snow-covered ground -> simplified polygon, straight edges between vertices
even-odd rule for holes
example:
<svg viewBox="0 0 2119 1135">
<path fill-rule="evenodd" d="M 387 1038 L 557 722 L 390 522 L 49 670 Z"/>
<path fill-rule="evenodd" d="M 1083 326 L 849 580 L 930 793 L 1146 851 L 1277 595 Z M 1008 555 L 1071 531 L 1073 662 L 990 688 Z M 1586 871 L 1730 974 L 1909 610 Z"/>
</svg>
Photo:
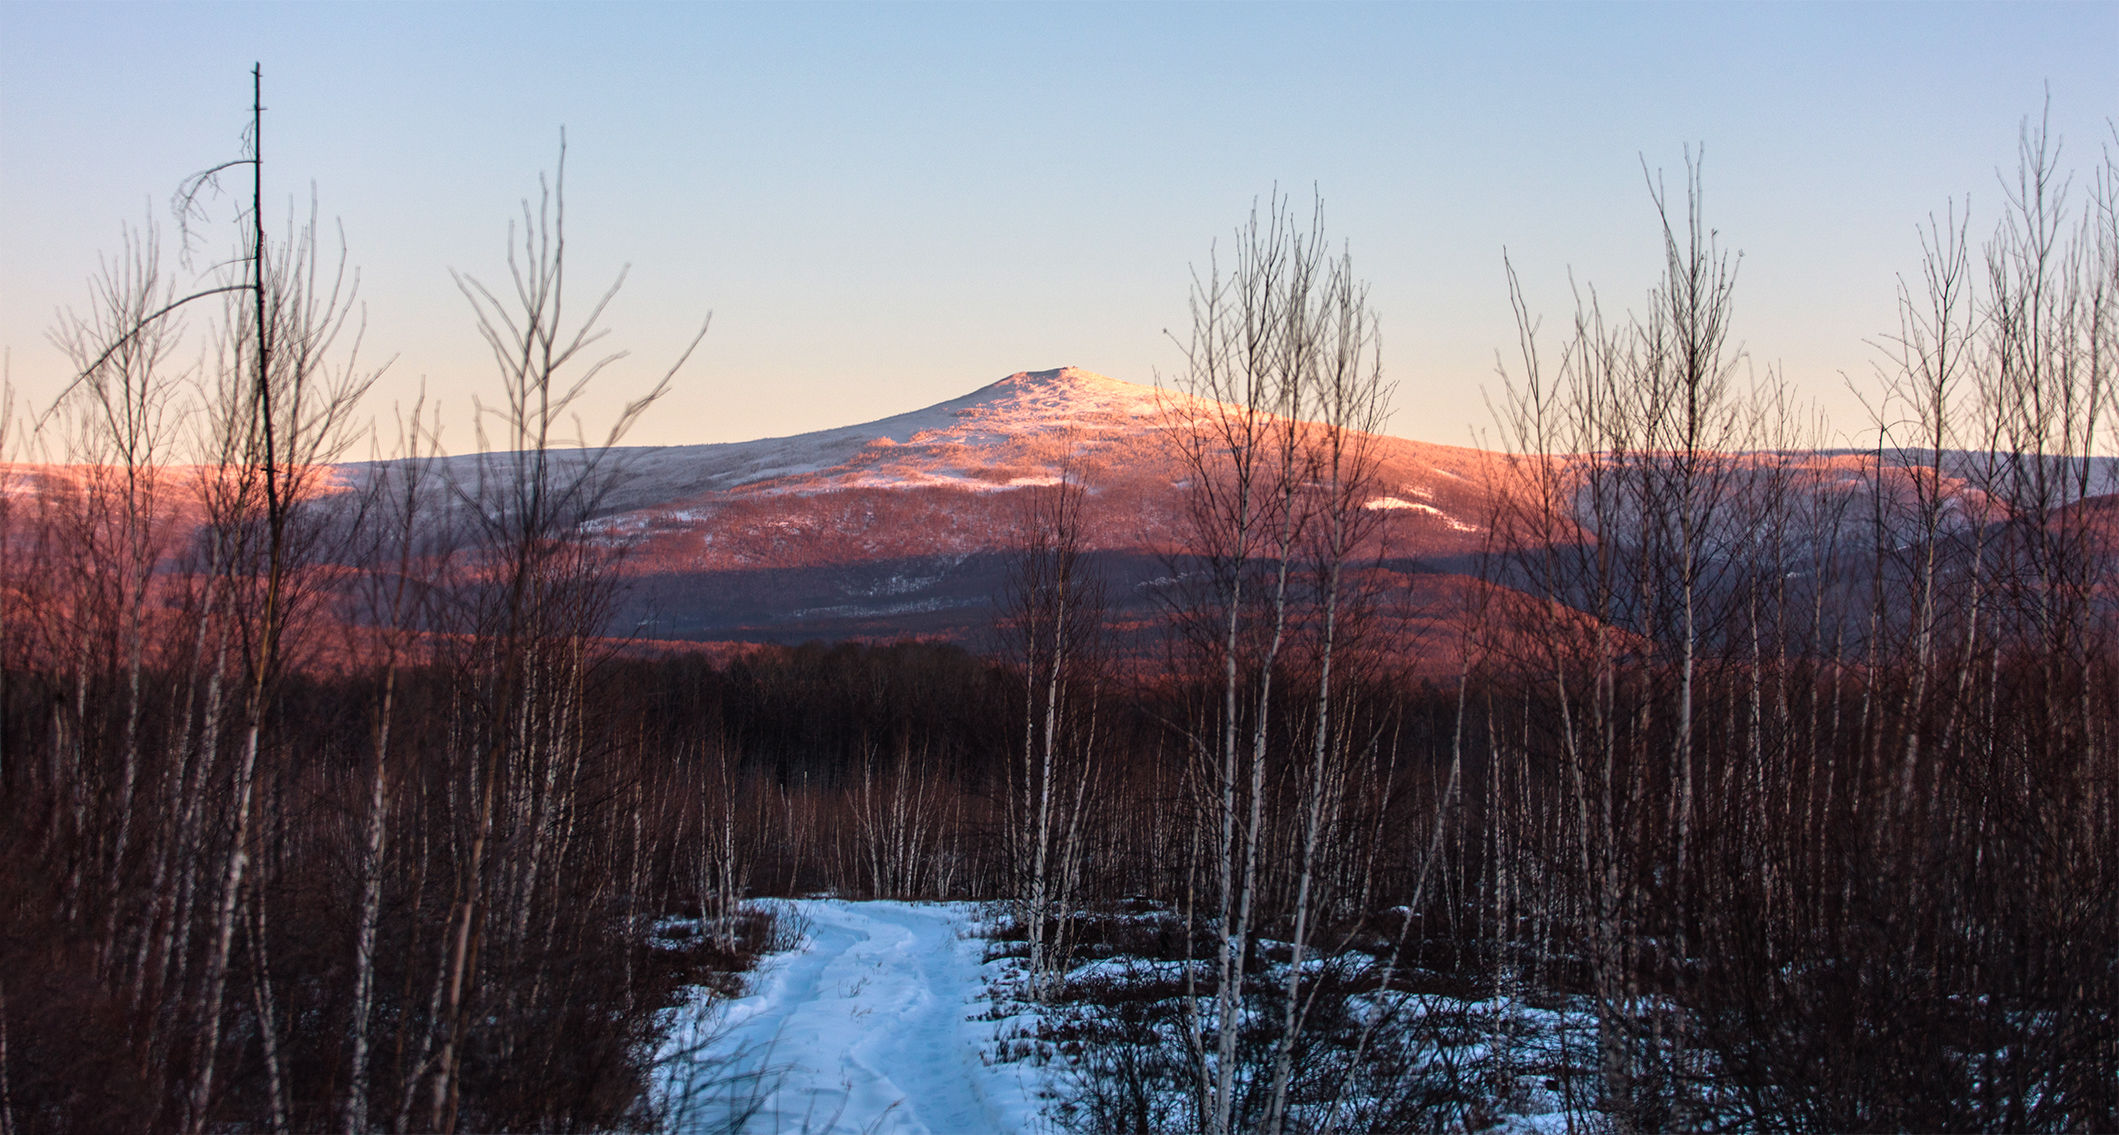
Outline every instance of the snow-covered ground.
<svg viewBox="0 0 2119 1135">
<path fill-rule="evenodd" d="M 1023 1133 L 1160 1123 L 1188 1106 L 1184 1034 L 1195 1019 L 1183 1011 L 1182 961 L 1124 954 L 1084 960 L 1069 970 L 1057 1001 L 1041 1008 L 1022 1002 L 1020 959 L 990 959 L 977 904 L 810 899 L 781 903 L 785 927 L 800 929 L 799 947 L 764 958 L 737 998 L 700 996 L 672 1012 L 659 1056 L 655 1096 L 668 1130 L 687 1133 Z M 1584 1006 L 1545 1007 L 1459 989 L 1348 996 L 1339 1025 L 1320 1030 L 1302 1078 L 1338 1093 L 1297 1105 L 1297 1113 L 1316 1121 L 1325 1106 L 1351 1129 L 1446 1125 L 1526 1135 L 1600 1127 L 1601 1117 L 1583 1109 L 1595 1022 Z M 1438 976 L 1406 971 L 1414 985 L 1434 985 Z M 1269 963 L 1258 989 L 1280 987 Z M 1149 924 L 1166 914 L 1113 915 Z M 1285 944 L 1260 941 L 1265 954 L 1285 954 Z M 1366 1049 L 1346 1047 L 1352 1032 L 1362 1032 Z"/>
<path fill-rule="evenodd" d="M 985 990 L 1009 963 L 983 961 L 984 941 L 975 934 L 975 905 L 814 899 L 787 903 L 788 914 L 806 924 L 806 942 L 796 951 L 768 957 L 751 976 L 746 996 L 708 1006 L 702 1001 L 679 1009 L 662 1051 L 660 1097 L 678 1132 L 726 1130 L 735 1121 L 747 1132 L 1010 1133 L 1042 1129 L 1038 1116 L 1041 1069 L 1029 1062 L 993 1063 L 995 1032 L 1006 1024 L 993 1018 Z"/>
</svg>

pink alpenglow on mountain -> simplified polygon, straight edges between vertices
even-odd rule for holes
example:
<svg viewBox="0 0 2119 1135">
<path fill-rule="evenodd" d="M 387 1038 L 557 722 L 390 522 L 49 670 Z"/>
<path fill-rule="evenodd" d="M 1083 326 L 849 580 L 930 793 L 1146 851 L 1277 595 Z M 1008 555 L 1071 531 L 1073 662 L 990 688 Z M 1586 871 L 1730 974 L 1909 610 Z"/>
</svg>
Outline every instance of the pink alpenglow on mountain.
<svg viewBox="0 0 2119 1135">
<path fill-rule="evenodd" d="M 1086 486 L 1085 541 L 1107 579 L 1115 618 L 1141 625 L 1157 618 L 1153 585 L 1188 541 L 1183 492 L 1188 476 L 1171 438 L 1202 407 L 1184 395 L 1069 367 L 1014 374 L 953 401 L 861 425 L 742 443 L 629 450 L 624 455 L 626 477 L 600 527 L 635 542 L 628 561 L 642 632 L 661 637 L 770 641 L 917 636 L 980 644 L 990 626 L 1009 551 L 1017 543 L 1029 492 L 1065 477 Z M 1484 531 L 1489 453 L 1378 436 L 1379 476 L 1373 507 L 1385 516 L 1372 558 L 1393 562 L 1420 555 L 1445 570 L 1464 570 Z"/>
</svg>

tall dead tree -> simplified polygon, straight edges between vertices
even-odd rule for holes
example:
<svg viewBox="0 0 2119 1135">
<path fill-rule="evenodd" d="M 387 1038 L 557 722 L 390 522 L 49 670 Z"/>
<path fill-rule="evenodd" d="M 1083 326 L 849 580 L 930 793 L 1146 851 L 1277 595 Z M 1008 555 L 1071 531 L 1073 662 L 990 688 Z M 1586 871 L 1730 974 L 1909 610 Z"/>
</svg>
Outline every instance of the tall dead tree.
<svg viewBox="0 0 2119 1135">
<path fill-rule="evenodd" d="M 313 215 L 279 242 L 268 241 L 264 221 L 261 68 L 256 68 L 248 157 L 196 175 L 186 186 L 185 201 L 196 200 L 221 170 L 245 165 L 252 178 L 239 255 L 230 262 L 240 279 L 217 290 L 230 297 L 220 335 L 219 384 L 211 414 L 218 469 L 208 491 L 209 522 L 232 550 L 222 569 L 243 670 L 238 749 L 232 784 L 232 832 L 217 869 L 220 874 L 199 1002 L 203 1032 L 187 1115 L 187 1129 L 201 1131 L 211 1119 L 228 969 L 251 861 L 259 754 L 281 675 L 285 643 L 313 543 L 302 513 L 327 465 L 348 445 L 352 411 L 378 372 L 363 371 L 357 361 L 360 335 L 343 249 L 327 270 Z"/>
</svg>

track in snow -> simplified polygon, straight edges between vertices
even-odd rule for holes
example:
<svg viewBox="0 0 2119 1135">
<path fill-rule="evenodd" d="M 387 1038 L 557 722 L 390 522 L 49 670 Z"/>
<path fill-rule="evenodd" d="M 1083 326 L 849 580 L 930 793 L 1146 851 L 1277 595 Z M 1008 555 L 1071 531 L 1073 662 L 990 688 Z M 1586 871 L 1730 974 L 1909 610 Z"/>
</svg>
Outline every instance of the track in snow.
<svg viewBox="0 0 2119 1135">
<path fill-rule="evenodd" d="M 747 995 L 679 1022 L 667 1052 L 697 1051 L 671 1061 L 664 1071 L 666 1095 L 684 1131 L 717 1130 L 755 1104 L 746 1132 L 870 1132 L 908 1135 L 1022 1131 L 1034 1126 L 1036 1070 L 1019 1065 L 989 1066 L 988 1052 L 994 1025 L 983 1017 L 986 976 L 979 940 L 967 936 L 974 910 L 968 905 L 802 900 L 790 905 L 810 926 L 804 947 L 763 962 Z"/>
</svg>

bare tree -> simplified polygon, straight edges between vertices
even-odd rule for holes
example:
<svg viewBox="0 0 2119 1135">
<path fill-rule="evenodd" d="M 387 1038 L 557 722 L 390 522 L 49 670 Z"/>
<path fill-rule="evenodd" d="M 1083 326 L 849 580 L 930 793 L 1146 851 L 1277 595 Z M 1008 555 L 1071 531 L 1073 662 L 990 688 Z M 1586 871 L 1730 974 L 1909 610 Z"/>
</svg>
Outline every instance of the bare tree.
<svg viewBox="0 0 2119 1135">
<path fill-rule="evenodd" d="M 1369 507 L 1379 488 L 1374 438 L 1384 425 L 1390 388 L 1383 377 L 1377 331 L 1365 285 L 1354 277 L 1350 257 L 1343 252 L 1326 264 L 1314 298 L 1305 300 L 1304 331 L 1316 341 L 1296 378 L 1309 390 L 1303 401 L 1314 420 L 1302 426 L 1308 476 L 1302 505 L 1310 514 L 1303 550 L 1309 586 L 1304 620 L 1313 635 L 1303 675 L 1314 685 L 1305 767 L 1298 776 L 1300 843 L 1293 900 L 1292 953 L 1281 993 L 1281 1017 L 1264 1128 L 1275 1135 L 1287 1124 L 1290 1080 L 1297 1042 L 1324 981 L 1302 988 L 1305 968 L 1319 916 L 1339 904 L 1326 890 L 1331 860 L 1339 858 L 1340 829 L 1352 758 L 1374 749 L 1352 741 L 1339 714 L 1350 661 L 1357 661 L 1361 603 L 1352 573 L 1377 526 L 1378 513 Z"/>
<path fill-rule="evenodd" d="M 1084 561 L 1083 509 L 1089 488 L 1077 479 L 1071 448 L 1051 485 L 1028 489 L 1004 607 L 1011 652 L 1022 668 L 1024 691 L 1022 746 L 1010 770 L 1015 789 L 1009 795 L 1010 845 L 1018 922 L 1027 934 L 1030 996 L 1042 1000 L 1065 965 L 1068 918 L 1080 870 L 1084 825 L 1099 772 L 1095 756 L 1102 667 L 1108 662 L 1102 640 L 1105 607 L 1102 584 Z"/>
<path fill-rule="evenodd" d="M 117 782 L 100 887 L 106 906 L 100 939 L 106 968 L 116 960 L 122 903 L 119 879 L 131 849 L 140 766 L 152 579 L 164 552 L 169 518 L 161 468 L 171 455 L 171 391 L 178 379 L 168 362 L 181 334 L 174 318 L 155 319 L 152 314 L 168 306 L 173 292 L 160 273 L 156 230 L 150 225 L 126 237 L 119 259 L 107 262 L 93 286 L 93 306 L 87 314 L 67 314 L 52 335 L 82 370 L 69 395 L 79 432 L 73 457 L 88 482 L 80 502 L 90 510 L 75 531 L 85 571 L 109 574 L 109 597 L 121 646 L 123 722 L 117 734 Z"/>
<path fill-rule="evenodd" d="M 1237 1112 L 1237 1044 L 1243 1012 L 1242 981 L 1251 944 L 1262 829 L 1272 686 L 1287 628 L 1291 576 L 1302 516 L 1295 505 L 1304 472 L 1288 465 L 1300 457 L 1294 444 L 1302 397 L 1296 353 L 1312 346 L 1292 343 L 1290 331 L 1299 330 L 1316 267 L 1313 235 L 1296 230 L 1277 196 L 1263 221 L 1256 213 L 1238 234 L 1235 266 L 1225 279 L 1216 262 L 1194 286 L 1191 339 L 1172 431 L 1190 485 L 1187 502 L 1191 541 L 1205 576 L 1187 628 L 1217 688 L 1188 731 L 1201 812 L 1213 829 L 1210 855 L 1214 994 L 1212 1024 L 1196 1016 L 1191 1029 L 1198 1126 L 1217 1135 L 1232 1131 Z"/>
<path fill-rule="evenodd" d="M 1736 269 L 1703 219 L 1699 165 L 1689 154 L 1683 220 L 1678 219 L 1659 182 L 1649 181 L 1665 252 L 1664 274 L 1642 313 L 1615 327 L 1605 319 L 1594 291 L 1579 293 L 1570 339 L 1551 378 L 1540 372 L 1533 317 L 1515 292 L 1525 368 L 1502 421 L 1523 495 L 1511 518 L 1530 553 L 1529 582 L 1544 604 L 1518 634 L 1536 646 L 1558 716 L 1552 726 L 1572 804 L 1577 883 L 1584 887 L 1602 1054 L 1604 1109 L 1630 1123 L 1671 1122 L 1666 1079 L 1642 1096 L 1641 1061 L 1665 1057 L 1659 1045 L 1639 1046 L 1644 1023 L 1633 1019 L 1643 961 L 1675 978 L 1689 949 L 1687 913 L 1696 894 L 1694 844 L 1703 776 L 1697 747 L 1700 664 L 1727 628 L 1725 573 L 1743 525 L 1730 512 L 1749 418 L 1729 385 L 1737 353 L 1727 340 Z M 1645 903 L 1676 913 L 1672 949 L 1643 958 Z M 1640 858 L 1666 847 L 1669 858 L 1652 868 Z M 1663 816 L 1652 813 L 1657 789 L 1668 789 Z M 1629 663 L 1644 650 L 1657 661 L 1651 669 Z"/>
<path fill-rule="evenodd" d="M 256 778 L 263 733 L 278 688 L 289 624 L 302 594 L 300 575 L 314 544 L 302 510 L 327 465 L 350 443 L 351 412 L 379 372 L 363 371 L 358 360 L 359 336 L 343 249 L 327 272 L 313 217 L 276 243 L 267 241 L 264 223 L 261 70 L 256 70 L 247 164 L 253 178 L 240 255 L 230 262 L 242 280 L 220 290 L 233 295 L 218 339 L 220 384 L 210 413 L 218 467 L 206 494 L 210 521 L 233 551 L 223 566 L 245 672 L 239 748 L 233 783 L 233 831 L 225 853 L 199 1005 L 203 1031 L 199 1068 L 190 1093 L 187 1128 L 198 1132 L 210 1121 L 226 981 L 251 854 Z"/>
<path fill-rule="evenodd" d="M 417 641 L 431 611 L 433 582 L 444 569 L 450 539 L 435 515 L 432 457 L 438 444 L 438 411 L 429 418 L 424 393 L 401 417 L 397 461 L 377 465 L 368 492 L 369 523 L 379 536 L 361 557 L 372 569 L 364 579 L 366 615 L 373 641 L 374 667 L 381 671 L 381 684 L 373 712 L 373 741 L 358 872 L 360 895 L 354 951 L 354 987 L 349 1027 L 350 1046 L 343 1126 L 348 1135 L 370 1129 L 371 1073 L 369 1062 L 378 933 L 381 915 L 392 798 L 403 775 L 394 765 L 392 735 L 398 712 L 398 685 L 403 668 L 420 660 Z"/>
<path fill-rule="evenodd" d="M 475 479 L 455 489 L 484 561 L 465 617 L 475 655 L 460 661 L 475 697 L 478 734 L 465 782 L 470 794 L 450 916 L 440 1032 L 427 1124 L 452 1131 L 459 1120 L 460 1059 L 479 985 L 479 960 L 498 877 L 518 885 L 501 899 L 506 946 L 519 943 L 528 929 L 533 896 L 571 810 L 572 772 L 579 764 L 579 746 L 571 742 L 589 639 L 600 631 L 608 610 L 610 549 L 590 539 L 588 529 L 619 476 L 614 448 L 627 429 L 659 398 L 706 333 L 705 325 L 647 393 L 624 404 L 601 443 L 567 450 L 566 421 L 591 385 L 621 354 L 593 355 L 605 311 L 623 281 L 623 274 L 575 321 L 567 308 L 563 146 L 558 167 L 534 206 L 525 200 L 519 230 L 511 223 L 508 260 L 513 293 L 505 299 L 470 276 L 457 276 L 500 375 L 500 399 L 481 410 Z M 497 825 L 506 822 L 520 835 L 508 851 L 524 858 L 497 865 L 490 856 Z"/>
<path fill-rule="evenodd" d="M 1357 595 L 1350 577 L 1373 525 L 1374 462 L 1368 437 L 1380 426 L 1389 388 L 1382 380 L 1373 314 L 1347 255 L 1330 250 L 1318 215 L 1302 228 L 1277 196 L 1237 234 L 1233 268 L 1224 278 L 1217 263 L 1195 283 L 1186 370 L 1165 410 L 1176 454 L 1186 472 L 1187 553 L 1176 566 L 1189 585 L 1178 597 L 1180 625 L 1198 666 L 1201 696 L 1184 728 L 1212 911 L 1206 931 L 1214 947 L 1211 1018 L 1188 996 L 1195 1118 L 1200 1129 L 1223 1134 L 1254 1122 L 1274 1132 L 1286 1125 L 1296 1044 L 1316 992 L 1301 977 L 1325 894 L 1326 865 L 1338 844 L 1349 757 L 1365 750 L 1345 734 L 1343 684 Z M 1245 976 L 1254 966 L 1255 933 L 1269 905 L 1295 943 L 1295 957 L 1272 1010 L 1259 1010 L 1245 992 Z M 1285 790 L 1295 801 L 1289 870 L 1269 859 L 1268 798 Z M 1255 1011 L 1271 1017 L 1275 1040 L 1256 1074 L 1244 1069 L 1238 1041 Z"/>
<path fill-rule="evenodd" d="M 17 397 L 9 374 L 0 366 L 0 548 L 9 552 L 5 566 L 0 566 L 0 793 L 7 793 L 13 755 L 8 746 L 7 696 L 9 691 L 8 676 L 13 663 L 13 627 L 16 602 L 11 569 L 16 562 L 14 521 L 19 475 L 13 467 L 15 449 Z"/>
</svg>

